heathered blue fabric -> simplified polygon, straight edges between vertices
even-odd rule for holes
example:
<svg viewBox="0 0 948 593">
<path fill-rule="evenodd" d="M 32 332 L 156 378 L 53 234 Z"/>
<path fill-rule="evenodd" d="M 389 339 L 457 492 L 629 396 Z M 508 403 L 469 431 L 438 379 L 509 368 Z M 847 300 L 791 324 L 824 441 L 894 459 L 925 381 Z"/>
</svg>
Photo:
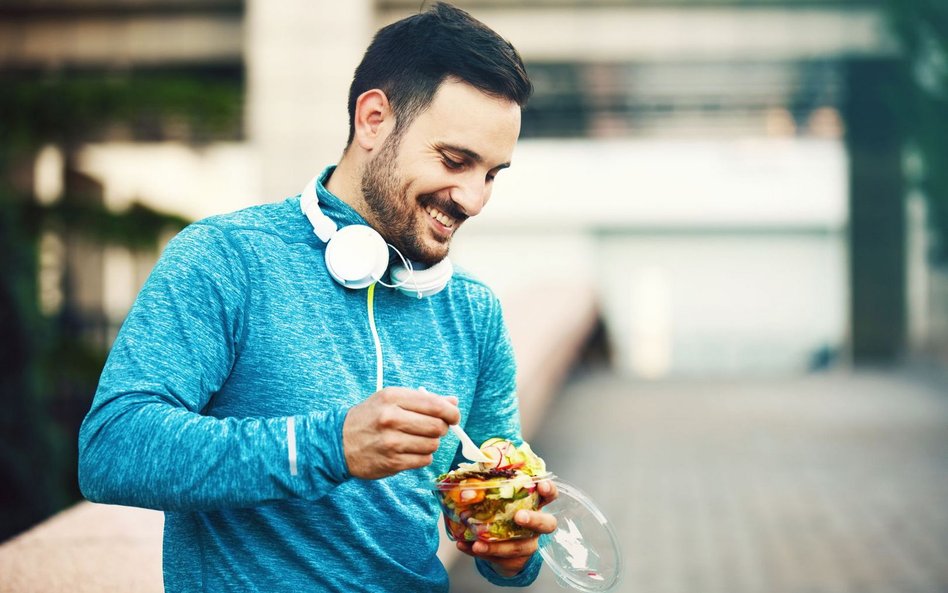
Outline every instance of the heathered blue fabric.
<svg viewBox="0 0 948 593">
<path fill-rule="evenodd" d="M 453 464 L 459 442 L 450 434 L 443 439 L 432 466 L 373 481 L 350 477 L 342 450 L 341 433 L 346 411 L 375 391 L 376 359 L 367 313 L 366 290 L 344 289 L 329 277 L 323 261 L 324 247 L 301 212 L 298 197 L 192 223 L 169 243 L 130 312 L 112 348 L 89 414 L 80 429 L 80 489 L 89 500 L 165 510 L 164 577 L 167 592 L 300 591 L 326 592 L 381 591 L 417 592 L 449 590 L 446 572 L 436 556 L 441 516 L 428 482 Z M 477 442 L 496 435 L 520 441 L 513 354 L 498 301 L 487 287 L 459 270 L 442 293 L 419 301 L 378 285 L 375 292 L 375 314 L 383 351 L 385 386 L 419 387 L 457 396 L 465 428 Z M 317 190 L 323 211 L 342 225 L 366 222 L 320 183 Z M 541 565 L 537 554 L 522 574 L 506 580 L 478 561 L 480 571 L 495 584 L 523 586 L 534 580 Z M 298 475 L 292 475 L 288 458 L 287 418 L 294 417 L 298 456 Z"/>
</svg>

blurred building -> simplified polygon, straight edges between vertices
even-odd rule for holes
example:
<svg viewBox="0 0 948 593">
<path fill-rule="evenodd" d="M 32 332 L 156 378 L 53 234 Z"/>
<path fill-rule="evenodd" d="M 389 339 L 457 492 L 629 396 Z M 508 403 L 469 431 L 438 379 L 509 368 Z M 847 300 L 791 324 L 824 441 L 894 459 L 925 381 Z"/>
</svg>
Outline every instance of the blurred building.
<svg viewBox="0 0 948 593">
<path fill-rule="evenodd" d="M 849 63 L 890 59 L 897 51 L 878 2 L 849 0 L 823 4 L 810 1 L 470 0 L 455 2 L 511 40 L 523 54 L 536 87 L 512 170 L 502 174 L 489 209 L 458 238 L 453 257 L 505 292 L 532 278 L 597 285 L 617 367 L 637 376 L 793 372 L 824 368 L 852 351 L 851 153 L 845 144 Z M 352 73 L 375 29 L 418 9 L 418 0 L 282 1 L 247 0 L 10 0 L 0 7 L 0 69 L 22 71 L 77 70 L 107 73 L 172 69 L 196 77 L 228 77 L 243 88 L 244 124 L 228 139 L 198 144 L 175 136 L 174 125 L 150 140 L 118 135 L 83 146 L 76 168 L 101 185 L 103 202 L 118 210 L 137 200 L 193 218 L 288 196 L 341 153 L 347 133 L 346 94 Z M 120 322 L 150 264 L 113 249 L 103 254 L 93 293 L 113 321 Z M 931 326 L 921 230 L 906 252 L 908 319 L 894 319 L 896 350 L 924 338 Z M 37 187 L 52 187 L 45 199 L 56 200 L 57 146 L 37 160 Z M 912 229 L 924 228 L 919 214 L 907 220 Z"/>
</svg>

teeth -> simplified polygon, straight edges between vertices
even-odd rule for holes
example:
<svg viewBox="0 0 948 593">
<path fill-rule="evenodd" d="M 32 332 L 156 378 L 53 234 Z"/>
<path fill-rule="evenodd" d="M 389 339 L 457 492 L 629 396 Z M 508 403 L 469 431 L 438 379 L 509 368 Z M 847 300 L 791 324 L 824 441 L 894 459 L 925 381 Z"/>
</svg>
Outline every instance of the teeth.
<svg viewBox="0 0 948 593">
<path fill-rule="evenodd" d="M 449 228 L 453 228 L 457 222 L 456 220 L 450 217 L 444 213 L 432 207 L 426 208 L 427 213 L 437 220 L 439 222 L 445 226 Z"/>
</svg>

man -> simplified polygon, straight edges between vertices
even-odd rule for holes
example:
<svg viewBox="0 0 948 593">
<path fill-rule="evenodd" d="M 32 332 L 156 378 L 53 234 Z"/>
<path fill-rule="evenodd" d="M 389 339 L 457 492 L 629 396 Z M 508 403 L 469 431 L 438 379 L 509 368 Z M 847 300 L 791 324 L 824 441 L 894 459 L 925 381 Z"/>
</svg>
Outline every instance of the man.
<svg viewBox="0 0 948 593">
<path fill-rule="evenodd" d="M 80 487 L 90 500 L 160 509 L 166 512 L 163 558 L 166 591 L 447 591 L 447 575 L 436 555 L 440 519 L 431 481 L 457 461 L 458 440 L 448 434 L 448 425 L 460 422 L 478 443 L 494 435 L 520 441 L 512 351 L 497 300 L 487 287 L 463 272 L 453 271 L 446 257 L 454 232 L 486 205 L 495 176 L 509 165 L 520 127 L 520 112 L 532 89 L 515 48 L 466 13 L 442 3 L 381 30 L 368 49 L 349 89 L 350 141 L 338 165 L 326 169 L 296 197 L 191 224 L 168 245 L 117 336 L 80 435 Z M 457 543 L 489 581 L 503 585 L 528 585 L 541 566 L 536 537 L 520 541 Z M 514 520 L 540 534 L 555 530 L 555 518 L 541 511 L 520 511 Z M 557 495 L 548 483 L 540 492 L 547 502 Z M 390 254 L 399 271 L 387 271 Z"/>
</svg>

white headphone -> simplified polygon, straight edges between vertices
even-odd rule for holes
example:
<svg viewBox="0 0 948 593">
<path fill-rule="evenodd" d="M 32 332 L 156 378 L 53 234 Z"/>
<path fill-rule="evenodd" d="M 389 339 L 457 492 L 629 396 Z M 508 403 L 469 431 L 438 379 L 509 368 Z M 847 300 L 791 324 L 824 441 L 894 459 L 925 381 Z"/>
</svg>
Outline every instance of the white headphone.
<svg viewBox="0 0 948 593">
<path fill-rule="evenodd" d="M 436 294 L 445 287 L 453 274 L 453 266 L 448 257 L 430 267 L 407 260 L 393 247 L 405 265 L 394 265 L 391 272 L 392 286 L 380 281 L 389 266 L 389 246 L 377 231 L 364 224 L 347 225 L 341 228 L 321 211 L 315 188 L 318 181 L 318 176 L 305 186 L 301 194 L 300 208 L 312 225 L 315 234 L 326 244 L 325 261 L 329 274 L 340 284 L 348 288 L 357 289 L 364 288 L 375 282 L 395 288 L 407 295 L 420 298 Z"/>
</svg>

